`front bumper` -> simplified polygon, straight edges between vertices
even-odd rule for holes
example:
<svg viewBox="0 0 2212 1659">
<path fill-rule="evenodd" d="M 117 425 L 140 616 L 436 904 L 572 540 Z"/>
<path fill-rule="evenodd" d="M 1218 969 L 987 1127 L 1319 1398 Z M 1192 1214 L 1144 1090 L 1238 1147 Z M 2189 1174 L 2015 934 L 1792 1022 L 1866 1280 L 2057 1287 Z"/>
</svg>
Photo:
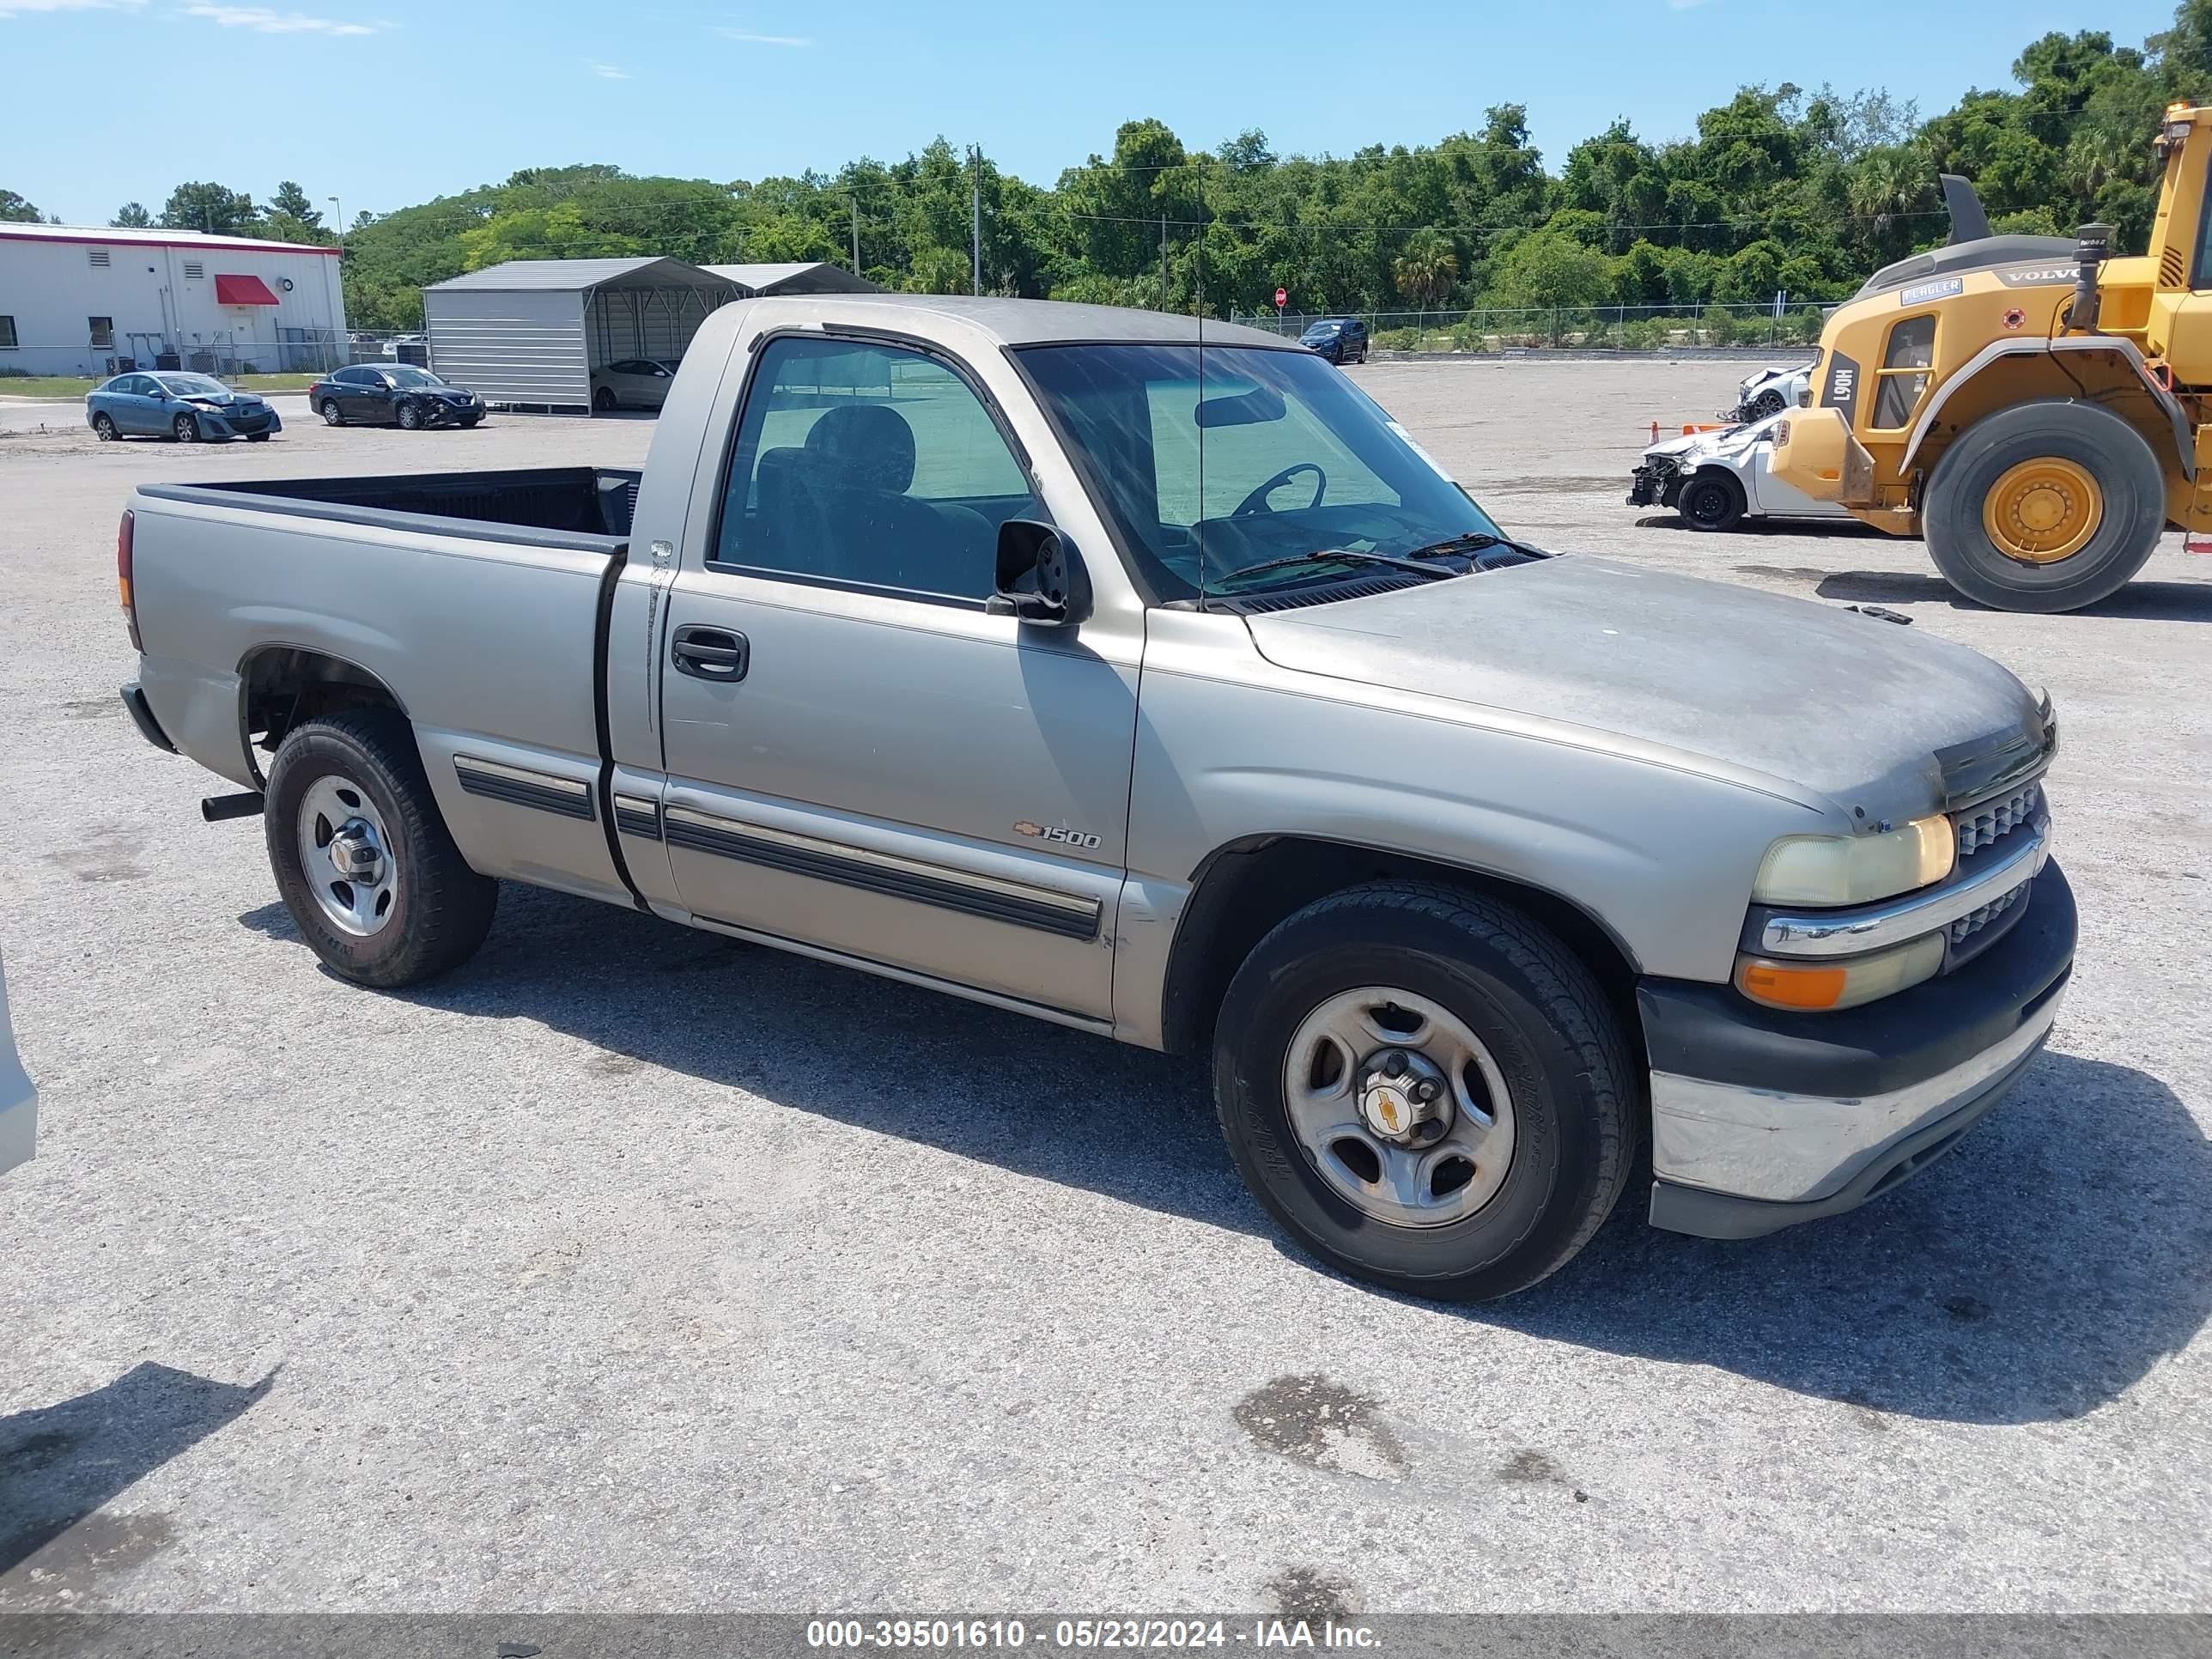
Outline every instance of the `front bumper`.
<svg viewBox="0 0 2212 1659">
<path fill-rule="evenodd" d="M 1749 1238 L 1854 1207 L 1924 1167 L 2000 1100 L 2048 1037 L 2072 967 L 2078 919 L 2063 872 L 2052 861 L 2036 877 L 2023 913 L 1998 945 L 1957 969 L 1892 997 L 1838 1013 L 1793 1014 L 1757 1007 L 1728 987 L 1650 979 L 1638 989 L 1651 1067 L 1654 1181 L 1650 1214 L 1654 1225 L 1714 1238 Z"/>
<path fill-rule="evenodd" d="M 1627 504 L 1632 507 L 1660 506 L 1672 507 L 1680 489 L 1681 477 L 1678 471 L 1666 471 L 1647 465 L 1633 468 Z"/>
<path fill-rule="evenodd" d="M 200 412 L 198 416 L 203 439 L 210 441 L 277 433 L 282 430 L 281 422 L 274 410 L 258 415 Z"/>
</svg>

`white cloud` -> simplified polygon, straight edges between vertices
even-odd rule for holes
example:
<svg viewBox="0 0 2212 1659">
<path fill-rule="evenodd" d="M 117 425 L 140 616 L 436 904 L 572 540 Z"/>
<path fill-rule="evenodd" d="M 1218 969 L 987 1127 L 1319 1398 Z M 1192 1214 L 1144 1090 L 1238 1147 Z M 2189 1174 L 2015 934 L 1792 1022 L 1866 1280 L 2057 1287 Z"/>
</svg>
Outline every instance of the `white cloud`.
<svg viewBox="0 0 2212 1659">
<path fill-rule="evenodd" d="M 710 28 L 710 32 L 724 39 L 740 43 L 790 48 L 806 48 L 814 44 L 811 39 L 752 33 L 729 27 L 714 26 Z"/>
<path fill-rule="evenodd" d="M 632 78 L 629 72 L 617 66 L 586 60 L 584 66 L 594 75 L 601 78 L 620 81 L 626 81 Z"/>
<path fill-rule="evenodd" d="M 143 4 L 143 0 L 0 0 L 0 19 L 26 15 L 129 8 Z"/>
<path fill-rule="evenodd" d="M 183 15 L 208 21 L 227 28 L 240 28 L 264 33 L 319 33 L 337 36 L 367 36 L 379 32 L 374 26 L 291 12 L 280 12 L 270 8 L 204 3 L 184 6 Z M 14 3 L 15 0 L 0 0 L 0 4 Z"/>
</svg>

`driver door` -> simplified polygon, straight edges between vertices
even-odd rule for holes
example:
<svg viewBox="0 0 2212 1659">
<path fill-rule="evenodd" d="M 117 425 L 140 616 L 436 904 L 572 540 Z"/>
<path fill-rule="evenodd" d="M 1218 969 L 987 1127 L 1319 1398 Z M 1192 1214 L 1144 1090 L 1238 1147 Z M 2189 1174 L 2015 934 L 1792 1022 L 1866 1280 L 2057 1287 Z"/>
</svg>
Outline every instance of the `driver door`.
<svg viewBox="0 0 2212 1659">
<path fill-rule="evenodd" d="M 966 366 L 902 343 L 818 335 L 772 337 L 756 350 L 713 524 L 698 527 L 668 596 L 660 671 L 665 787 L 660 819 L 672 876 L 685 908 L 727 927 L 1017 1001 L 1030 1012 L 1097 1024 L 1111 1018 L 1113 933 L 1124 860 L 1141 631 L 1107 618 L 1066 629 L 1035 627 L 988 609 L 1000 523 L 1048 516 L 1038 483 L 1006 442 L 1002 418 Z"/>
</svg>

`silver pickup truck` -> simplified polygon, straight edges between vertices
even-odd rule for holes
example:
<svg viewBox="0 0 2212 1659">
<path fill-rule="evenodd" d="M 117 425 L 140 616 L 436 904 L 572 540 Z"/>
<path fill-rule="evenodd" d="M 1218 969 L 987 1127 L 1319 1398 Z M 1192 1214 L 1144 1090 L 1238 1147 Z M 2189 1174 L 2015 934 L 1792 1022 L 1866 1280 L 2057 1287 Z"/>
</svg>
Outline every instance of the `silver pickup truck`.
<svg viewBox="0 0 2212 1659">
<path fill-rule="evenodd" d="M 305 939 L 338 976 L 385 988 L 453 969 L 486 935 L 500 880 L 529 882 L 919 984 L 1135 1044 L 1207 1056 L 1226 1142 L 1255 1196 L 1291 1234 L 1343 1270 L 1415 1293 L 1479 1298 L 1523 1288 L 1568 1261 L 1614 1207 L 1649 1142 L 1651 1221 L 1709 1237 L 1747 1237 L 1858 1205 L 1944 1151 L 2027 1067 L 2051 1025 L 2075 952 L 2075 909 L 2051 847 L 2042 779 L 2057 744 L 2050 704 L 1982 656 L 1869 616 L 1521 544 L 1339 369 L 1267 334 L 1162 315 L 1011 301 L 860 296 L 742 301 L 713 314 L 684 357 L 641 472 L 569 469 L 139 489 L 120 532 L 124 604 L 142 666 L 124 696 L 143 733 L 252 792 L 208 801 L 210 816 L 262 812 L 276 882 Z"/>
</svg>

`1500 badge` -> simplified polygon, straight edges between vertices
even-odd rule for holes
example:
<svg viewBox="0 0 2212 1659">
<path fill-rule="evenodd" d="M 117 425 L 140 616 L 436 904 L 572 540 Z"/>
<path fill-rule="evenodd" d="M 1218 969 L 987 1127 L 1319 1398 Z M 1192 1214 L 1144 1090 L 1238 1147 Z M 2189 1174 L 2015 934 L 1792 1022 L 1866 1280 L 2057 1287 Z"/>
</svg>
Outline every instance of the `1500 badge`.
<svg viewBox="0 0 2212 1659">
<path fill-rule="evenodd" d="M 1096 850 L 1101 847 L 1101 838 L 1098 835 L 1076 831 L 1064 827 L 1049 827 L 1023 820 L 1012 826 L 1017 833 L 1026 837 L 1085 850 Z"/>
</svg>

